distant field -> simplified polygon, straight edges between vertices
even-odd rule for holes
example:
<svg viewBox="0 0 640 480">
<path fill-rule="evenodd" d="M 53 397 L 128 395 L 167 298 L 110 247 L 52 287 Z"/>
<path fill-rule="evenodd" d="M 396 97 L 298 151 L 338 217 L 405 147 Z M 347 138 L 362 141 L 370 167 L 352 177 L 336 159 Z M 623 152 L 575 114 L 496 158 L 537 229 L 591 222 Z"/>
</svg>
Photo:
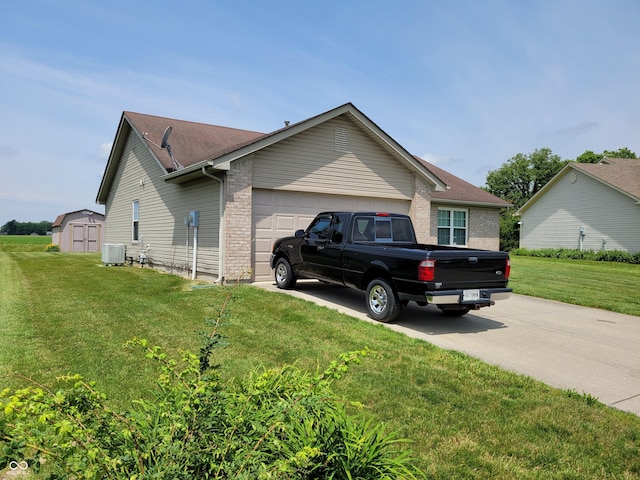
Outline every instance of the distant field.
<svg viewBox="0 0 640 480">
<path fill-rule="evenodd" d="M 52 236 L 10 235 L 0 235 L 0 252 L 11 252 L 20 251 L 25 252 L 44 251 L 47 245 L 51 244 L 52 240 Z"/>
</svg>

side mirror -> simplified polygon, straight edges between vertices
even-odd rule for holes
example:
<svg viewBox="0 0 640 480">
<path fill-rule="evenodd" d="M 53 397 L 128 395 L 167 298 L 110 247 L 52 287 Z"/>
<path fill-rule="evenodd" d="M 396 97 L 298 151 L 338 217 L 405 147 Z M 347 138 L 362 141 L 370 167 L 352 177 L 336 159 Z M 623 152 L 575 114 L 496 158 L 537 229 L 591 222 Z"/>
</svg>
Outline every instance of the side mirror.
<svg viewBox="0 0 640 480">
<path fill-rule="evenodd" d="M 304 238 L 305 236 L 305 230 L 301 229 L 295 231 L 294 236 L 297 238 Z"/>
</svg>

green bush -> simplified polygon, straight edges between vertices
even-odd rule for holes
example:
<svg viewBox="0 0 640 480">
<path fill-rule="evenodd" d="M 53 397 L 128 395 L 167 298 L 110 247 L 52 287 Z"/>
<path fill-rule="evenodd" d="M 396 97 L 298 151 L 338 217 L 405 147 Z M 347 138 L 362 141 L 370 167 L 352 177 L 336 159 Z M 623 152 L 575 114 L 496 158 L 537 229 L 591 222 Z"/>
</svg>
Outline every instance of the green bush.
<svg viewBox="0 0 640 480">
<path fill-rule="evenodd" d="M 48 252 L 60 252 L 60 249 L 58 245 L 52 244 L 51 245 L 47 245 L 46 250 Z"/>
<path fill-rule="evenodd" d="M 601 250 L 597 251 L 572 249 L 543 249 L 531 250 L 519 248 L 510 251 L 510 255 L 566 259 L 585 260 L 613 262 L 636 264 L 640 264 L 640 252 L 633 253 L 617 250 Z"/>
<path fill-rule="evenodd" d="M 221 308 L 199 356 L 185 351 L 179 360 L 172 359 L 159 347 L 134 339 L 127 345 L 141 348 L 147 358 L 158 363 L 158 389 L 149 400 L 136 400 L 128 411 L 118 412 L 109 408 L 106 396 L 79 375 L 65 376 L 62 388 L 55 390 L 39 385 L 13 392 L 6 390 L 0 394 L 0 464 L 26 460 L 32 470 L 48 480 L 67 478 L 92 479 L 199 479 L 203 478 L 264 479 L 413 479 L 423 476 L 412 464 L 410 453 L 402 447 L 405 441 L 386 431 L 383 424 L 375 425 L 363 416 L 350 413 L 358 406 L 337 397 L 331 390 L 332 382 L 347 372 L 349 366 L 368 354 L 367 349 L 342 355 L 324 371 L 312 375 L 290 365 L 277 369 L 256 370 L 245 378 L 224 385 L 217 368 L 211 367 L 209 355 L 223 340 L 216 330 L 229 309 Z"/>
</svg>

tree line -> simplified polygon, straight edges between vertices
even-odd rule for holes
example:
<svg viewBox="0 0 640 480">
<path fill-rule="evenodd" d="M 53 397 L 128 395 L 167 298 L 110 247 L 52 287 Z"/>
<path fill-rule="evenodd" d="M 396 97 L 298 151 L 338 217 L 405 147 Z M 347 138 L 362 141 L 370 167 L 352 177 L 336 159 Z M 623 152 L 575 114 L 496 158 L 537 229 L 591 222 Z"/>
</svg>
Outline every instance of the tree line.
<svg viewBox="0 0 640 480">
<path fill-rule="evenodd" d="M 52 222 L 48 221 L 34 222 L 19 222 L 15 220 L 11 220 L 0 227 L 0 234 L 7 235 L 32 235 L 30 234 L 45 235 L 52 230 Z"/>
<path fill-rule="evenodd" d="M 513 216 L 513 212 L 521 207 L 530 199 L 560 171 L 571 160 L 563 160 L 548 148 L 542 148 L 528 154 L 519 153 L 507 161 L 499 168 L 487 173 L 485 190 L 513 204 L 512 208 L 506 209 L 501 213 L 500 228 L 500 249 L 505 250 L 510 250 L 519 246 L 518 217 Z M 613 151 L 606 150 L 601 153 L 595 153 L 589 150 L 577 157 L 575 161 L 581 163 L 598 163 L 604 158 L 618 158 L 637 159 L 636 153 L 624 147 Z"/>
</svg>

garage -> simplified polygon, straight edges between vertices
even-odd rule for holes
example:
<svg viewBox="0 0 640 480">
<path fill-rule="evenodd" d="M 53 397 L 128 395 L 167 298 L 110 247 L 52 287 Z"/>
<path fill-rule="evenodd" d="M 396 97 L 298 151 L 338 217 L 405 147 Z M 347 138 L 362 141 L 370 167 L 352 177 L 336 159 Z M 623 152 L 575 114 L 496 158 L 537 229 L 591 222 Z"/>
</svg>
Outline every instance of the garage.
<svg viewBox="0 0 640 480">
<path fill-rule="evenodd" d="M 268 281 L 273 277 L 269 263 L 272 244 L 277 238 L 292 235 L 295 230 L 305 228 L 320 211 L 383 211 L 409 214 L 410 200 L 388 199 L 342 195 L 332 195 L 274 190 L 254 189 L 252 194 L 253 200 L 253 207 L 252 256 L 256 281 Z"/>
</svg>

